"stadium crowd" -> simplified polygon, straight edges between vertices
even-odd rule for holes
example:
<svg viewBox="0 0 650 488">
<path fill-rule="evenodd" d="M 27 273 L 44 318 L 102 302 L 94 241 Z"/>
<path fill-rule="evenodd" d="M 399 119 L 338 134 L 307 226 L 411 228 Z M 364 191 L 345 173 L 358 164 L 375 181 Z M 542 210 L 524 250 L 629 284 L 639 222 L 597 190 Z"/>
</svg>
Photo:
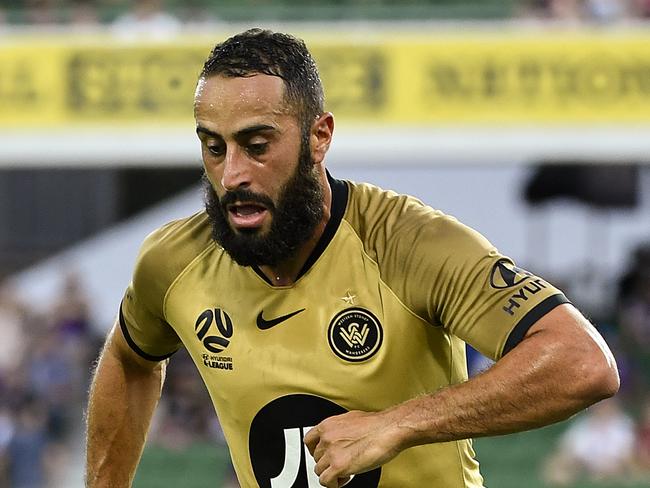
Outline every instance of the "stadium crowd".
<svg viewBox="0 0 650 488">
<path fill-rule="evenodd" d="M 82 408 L 88 387 L 92 361 L 97 355 L 101 338 L 94 334 L 90 325 L 87 304 L 80 281 L 72 274 L 64 278 L 60 296 L 47 314 L 37 315 L 32 312 L 28 299 L 17 297 L 7 285 L 0 285 L 0 432 L 0 485 L 15 488 L 38 488 L 50 486 L 60 486 L 74 448 L 78 442 L 83 423 Z"/>
<path fill-rule="evenodd" d="M 410 0 L 397 3 L 386 0 L 330 0 L 323 2 L 292 0 L 271 1 L 267 0 L 194 0 L 190 1 L 172 0 L 96 0 L 92 1 L 72 0 L 6 0 L 0 7 L 0 22 L 21 25 L 67 25 L 86 26 L 114 25 L 118 33 L 127 28 L 144 29 L 163 29 L 168 34 L 180 29 L 184 23 L 213 25 L 220 22 L 262 20 L 360 20 L 367 19 L 384 20 L 388 19 L 417 20 L 453 19 L 479 20 L 484 19 L 535 18 L 545 20 L 604 22 L 637 19 L 650 19 L 650 0 L 486 0 L 482 1 L 454 0 Z"/>
</svg>

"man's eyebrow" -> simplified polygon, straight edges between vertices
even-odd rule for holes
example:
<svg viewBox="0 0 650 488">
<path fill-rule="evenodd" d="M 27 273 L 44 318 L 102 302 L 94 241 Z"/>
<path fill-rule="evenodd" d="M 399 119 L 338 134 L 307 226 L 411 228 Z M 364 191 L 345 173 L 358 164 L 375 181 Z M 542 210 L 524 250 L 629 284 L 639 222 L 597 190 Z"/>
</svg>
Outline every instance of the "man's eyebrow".
<svg viewBox="0 0 650 488">
<path fill-rule="evenodd" d="M 257 124 L 252 126 L 241 129 L 234 134 L 236 138 L 249 135 L 253 133 L 268 131 L 277 131 L 277 128 L 273 126 L 265 124 Z M 196 130 L 197 134 L 199 133 L 203 133 L 210 136 L 218 138 L 223 138 L 221 135 L 202 126 L 197 126 Z"/>
<path fill-rule="evenodd" d="M 198 134 L 203 133 L 210 136 L 217 138 L 221 138 L 221 135 L 204 127 L 200 126 L 196 126 L 196 133 Z"/>
<path fill-rule="evenodd" d="M 273 126 L 264 124 L 258 124 L 248 127 L 244 128 L 240 130 L 235 133 L 235 137 L 240 137 L 249 135 L 253 133 L 268 131 L 277 131 L 277 128 Z"/>
</svg>

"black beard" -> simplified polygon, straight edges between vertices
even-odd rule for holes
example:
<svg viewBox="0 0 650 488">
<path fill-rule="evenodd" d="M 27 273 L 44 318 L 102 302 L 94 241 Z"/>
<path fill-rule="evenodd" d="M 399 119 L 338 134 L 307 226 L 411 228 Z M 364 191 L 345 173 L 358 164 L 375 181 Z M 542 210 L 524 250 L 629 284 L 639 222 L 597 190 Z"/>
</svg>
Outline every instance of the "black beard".
<svg viewBox="0 0 650 488">
<path fill-rule="evenodd" d="M 205 206 L 212 228 L 212 237 L 232 258 L 237 263 L 242 266 L 259 266 L 263 265 L 274 266 L 293 256 L 302 244 L 311 238 L 316 227 L 323 218 L 323 191 L 310 154 L 308 145 L 303 142 L 296 172 L 282 189 L 276 206 L 267 196 L 240 189 L 227 192 L 220 200 L 205 174 L 203 178 L 205 197 Z M 236 231 L 229 224 L 227 206 L 237 201 L 257 202 L 265 206 L 271 214 L 272 220 L 270 230 L 264 235 L 259 235 L 260 230 Z"/>
</svg>

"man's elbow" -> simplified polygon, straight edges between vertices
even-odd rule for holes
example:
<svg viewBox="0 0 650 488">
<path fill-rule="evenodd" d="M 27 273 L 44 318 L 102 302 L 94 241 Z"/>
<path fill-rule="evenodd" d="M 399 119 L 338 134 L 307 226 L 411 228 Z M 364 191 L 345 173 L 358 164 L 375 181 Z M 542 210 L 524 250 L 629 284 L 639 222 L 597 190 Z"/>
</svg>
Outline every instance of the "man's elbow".
<svg viewBox="0 0 650 488">
<path fill-rule="evenodd" d="M 581 361 L 577 362 L 578 368 L 576 381 L 577 394 L 584 399 L 586 403 L 592 404 L 613 396 L 618 392 L 620 385 L 620 380 L 616 363 L 611 353 L 599 350 L 595 353 L 587 355 Z"/>
</svg>

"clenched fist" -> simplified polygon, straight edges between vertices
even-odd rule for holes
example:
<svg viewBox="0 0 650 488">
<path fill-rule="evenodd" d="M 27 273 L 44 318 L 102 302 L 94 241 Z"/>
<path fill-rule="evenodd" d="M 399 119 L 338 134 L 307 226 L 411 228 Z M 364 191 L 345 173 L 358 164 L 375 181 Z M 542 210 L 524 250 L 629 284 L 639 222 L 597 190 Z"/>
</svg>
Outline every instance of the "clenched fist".
<svg viewBox="0 0 650 488">
<path fill-rule="evenodd" d="M 315 471 L 322 486 L 329 488 L 339 488 L 345 485 L 357 474 L 369 471 L 384 464 L 395 457 L 401 451 L 399 431 L 396 421 L 388 411 L 374 413 L 358 411 L 353 411 L 344 414 L 327 418 L 309 431 L 304 438 L 305 443 L 316 462 Z"/>
</svg>

